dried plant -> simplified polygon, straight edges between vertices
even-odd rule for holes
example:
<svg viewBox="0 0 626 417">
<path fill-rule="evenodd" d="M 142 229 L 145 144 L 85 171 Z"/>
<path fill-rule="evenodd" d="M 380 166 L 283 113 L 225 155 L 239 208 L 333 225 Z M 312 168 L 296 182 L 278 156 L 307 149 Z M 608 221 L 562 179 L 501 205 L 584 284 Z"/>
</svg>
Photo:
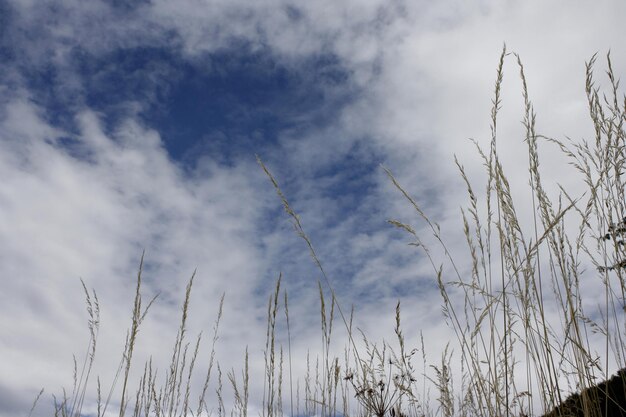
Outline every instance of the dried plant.
<svg viewBox="0 0 626 417">
<path fill-rule="evenodd" d="M 530 228 L 524 228 L 515 203 L 514 194 L 499 156 L 497 121 L 500 108 L 505 59 L 510 56 L 504 47 L 497 71 L 491 119 L 491 140 L 487 151 L 475 141 L 487 175 L 485 193 L 481 198 L 487 211 L 480 212 L 479 198 L 461 163 L 455 160 L 468 191 L 469 207 L 461 212 L 470 261 L 468 268 L 450 253 L 439 226 L 427 216 L 418 204 L 388 171 L 390 179 L 425 222 L 447 259 L 447 269 L 435 262 L 432 250 L 420 238 L 414 227 L 394 219 L 392 224 L 408 233 L 415 239 L 413 244 L 423 249 L 435 272 L 443 300 L 444 315 L 455 331 L 461 349 L 464 389 L 459 396 L 460 410 L 470 410 L 471 415 L 499 416 L 524 415 L 539 410 L 549 410 L 563 402 L 564 383 L 580 391 L 593 386 L 598 377 L 608 378 L 608 369 L 624 367 L 623 319 L 619 316 L 624 306 L 624 246 L 623 242 L 625 206 L 623 181 L 626 107 L 618 98 L 618 83 L 613 74 L 610 56 L 607 56 L 611 95 L 603 98 L 592 80 L 595 55 L 587 65 L 586 87 L 591 117 L 596 133 L 595 141 L 569 144 L 536 133 L 536 117 L 528 93 L 524 68 L 519 57 L 515 55 L 523 87 L 525 140 L 528 147 L 529 202 L 533 216 Z M 561 187 L 559 196 L 550 197 L 541 177 L 539 150 L 539 140 L 546 144 L 556 144 L 571 160 L 571 165 L 580 172 L 588 189 L 585 194 L 574 197 Z M 598 283 L 605 288 L 604 308 L 593 315 L 586 310 L 581 280 L 592 279 L 593 271 L 585 270 L 583 264 L 590 261 L 597 267 Z M 446 365 L 442 364 L 436 371 L 435 385 L 440 393 L 439 400 L 443 415 L 450 415 L 452 408 Z M 604 334 L 606 350 L 601 353 L 594 351 L 590 337 L 595 334 Z M 586 417 L 599 412 L 582 396 Z M 517 375 L 523 375 L 526 383 L 519 387 Z M 560 328 L 553 320 L 555 311 L 560 317 Z M 598 315 L 602 318 L 599 323 L 592 318 Z"/>
<path fill-rule="evenodd" d="M 304 241 L 322 277 L 319 290 L 322 349 L 319 355 L 306 353 L 306 374 L 300 379 L 292 374 L 291 332 L 287 292 L 281 297 L 281 273 L 268 303 L 263 396 L 261 414 L 266 417 L 284 416 L 284 367 L 289 366 L 289 415 L 330 417 L 521 416 L 547 412 L 550 417 L 573 415 L 586 417 L 624 415 L 624 370 L 610 380 L 611 370 L 626 367 L 625 323 L 622 315 L 626 309 L 626 199 L 623 177 L 626 167 L 626 100 L 619 95 L 619 82 L 614 74 L 611 58 L 607 55 L 609 94 L 603 94 L 594 81 L 595 54 L 586 65 L 585 89 L 595 137 L 579 142 L 559 140 L 537 133 L 537 118 L 529 94 L 521 58 L 503 49 L 498 63 L 491 114 L 491 132 L 486 146 L 475 140 L 477 154 L 484 165 L 485 183 L 477 185 L 456 157 L 455 162 L 467 191 L 468 204 L 460 213 L 468 256 L 454 256 L 442 229 L 387 169 L 390 180 L 415 211 L 422 226 L 394 219 L 389 222 L 412 237 L 412 245 L 422 251 L 431 266 L 441 295 L 444 318 L 456 334 L 456 340 L 444 345 L 440 362 L 428 366 L 422 337 L 422 373 L 415 370 L 411 361 L 419 350 L 407 348 L 401 326 L 399 302 L 396 307 L 395 343 L 373 343 L 363 334 L 362 346 L 353 341 L 353 314 L 345 315 L 331 282 L 300 220 L 267 167 L 257 160 L 274 187 L 296 231 Z M 118 415 L 171 417 L 213 415 L 247 417 L 251 403 L 248 347 L 240 377 L 233 368 L 225 374 L 231 384 L 222 386 L 222 369 L 214 357 L 224 298 L 220 299 L 206 374 L 197 405 L 192 411 L 190 398 L 202 340 L 200 333 L 191 345 L 185 336 L 194 272 L 185 290 L 181 319 L 167 373 L 160 382 L 151 359 L 146 363 L 133 395 L 130 374 L 139 329 L 156 296 L 144 307 L 141 294 L 143 254 L 137 277 L 131 324 L 117 371 L 104 400 L 98 377 L 96 409 L 98 417 L 111 414 L 115 389 L 120 385 Z M 524 142 L 527 147 L 529 189 L 525 193 L 526 210 L 522 210 L 500 155 L 498 126 L 506 61 L 514 58 L 522 84 Z M 78 417 L 84 414 L 99 328 L 99 300 L 84 284 L 90 339 L 81 367 L 74 358 L 73 390 L 54 397 L 55 416 Z M 541 175 L 540 146 L 556 146 L 570 160 L 570 168 L 580 175 L 586 192 L 577 194 L 561 186 L 555 196 Z M 338 312 L 348 335 L 343 361 L 332 355 L 333 320 Z M 600 308 L 596 311 L 588 304 L 582 283 L 595 279 L 604 291 Z M 279 327 L 281 298 L 284 304 L 287 339 L 286 359 Z M 232 389 L 232 410 L 226 410 L 228 389 Z M 434 238 L 434 248 L 423 238 L 424 230 Z M 215 393 L 214 404 L 208 405 L 208 391 Z M 213 368 L 217 368 L 217 379 L 211 380 Z M 530 220 L 520 215 L 530 211 Z M 43 390 L 34 402 L 31 416 Z"/>
</svg>

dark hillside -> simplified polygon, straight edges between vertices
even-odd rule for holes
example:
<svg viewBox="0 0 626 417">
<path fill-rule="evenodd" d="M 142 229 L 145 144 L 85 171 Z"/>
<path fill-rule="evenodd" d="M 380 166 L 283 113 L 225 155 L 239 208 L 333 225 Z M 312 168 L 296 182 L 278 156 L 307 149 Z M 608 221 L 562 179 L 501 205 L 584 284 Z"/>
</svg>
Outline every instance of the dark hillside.
<svg viewBox="0 0 626 417">
<path fill-rule="evenodd" d="M 544 417 L 581 417 L 585 416 L 592 417 L 626 417 L 626 368 L 623 368 L 615 375 L 610 379 L 590 388 L 586 389 L 579 394 L 574 394 L 567 398 L 564 402 L 549 413 L 544 415 Z"/>
</svg>

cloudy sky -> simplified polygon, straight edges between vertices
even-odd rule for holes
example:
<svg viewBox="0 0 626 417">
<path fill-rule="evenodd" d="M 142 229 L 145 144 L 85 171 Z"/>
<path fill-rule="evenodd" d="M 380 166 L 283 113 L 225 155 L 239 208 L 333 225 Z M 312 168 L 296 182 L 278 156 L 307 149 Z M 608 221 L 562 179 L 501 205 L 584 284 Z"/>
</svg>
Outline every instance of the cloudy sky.
<svg viewBox="0 0 626 417">
<path fill-rule="evenodd" d="M 304 374 L 307 349 L 315 356 L 321 351 L 318 281 L 321 277 L 303 241 L 296 235 L 271 184 L 255 160 L 257 154 L 271 170 L 302 221 L 345 311 L 355 306 L 355 323 L 374 341 L 392 336 L 396 301 L 402 301 L 405 334 L 415 348 L 422 329 L 433 363 L 452 334 L 442 321 L 433 270 L 402 234 L 385 222 L 394 217 L 424 228 L 381 169 L 387 166 L 452 239 L 462 231 L 458 208 L 467 200 L 453 160 L 456 153 L 472 178 L 481 174 L 481 162 L 468 138 L 489 143 L 489 117 L 498 60 L 504 44 L 522 58 L 541 133 L 558 138 L 592 137 L 584 92 L 585 61 L 612 50 L 615 74 L 625 74 L 624 1 L 448 1 L 360 0 L 293 2 L 286 0 L 0 0 L 0 417 L 26 416 L 37 393 L 45 388 L 38 413 L 47 415 L 52 396 L 72 387 L 73 355 L 82 360 L 89 338 L 82 281 L 97 293 L 101 308 L 101 323 L 94 372 L 108 388 L 121 356 L 130 319 L 139 260 L 145 250 L 143 292 L 145 300 L 160 294 L 140 331 L 135 357 L 138 369 L 150 355 L 163 373 L 168 367 L 186 284 L 197 269 L 190 303 L 189 335 L 205 332 L 200 369 L 206 369 L 212 331 L 222 293 L 226 295 L 216 356 L 223 370 L 241 370 L 246 347 L 250 350 L 252 409 L 258 409 L 261 397 L 267 302 L 280 272 L 289 295 L 294 374 Z M 522 97 L 515 58 L 506 57 L 500 149 L 515 186 L 528 182 L 523 158 Z M 569 181 L 548 148 L 543 179 Z M 84 412 L 92 414 L 96 388 L 90 385 Z M 335 325 L 337 346 L 345 345 L 345 331 Z M 281 318 L 278 340 L 287 345 Z M 601 80 L 606 62 L 600 58 L 598 76 Z"/>
</svg>

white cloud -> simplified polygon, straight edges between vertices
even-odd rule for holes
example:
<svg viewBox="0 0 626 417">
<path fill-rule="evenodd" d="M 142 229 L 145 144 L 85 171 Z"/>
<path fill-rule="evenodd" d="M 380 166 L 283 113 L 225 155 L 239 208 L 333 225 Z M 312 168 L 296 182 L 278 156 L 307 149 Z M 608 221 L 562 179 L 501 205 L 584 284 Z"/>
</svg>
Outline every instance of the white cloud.
<svg viewBox="0 0 626 417">
<path fill-rule="evenodd" d="M 324 190 L 342 180 L 343 175 L 317 177 L 318 169 L 361 145 L 387 165 L 449 233 L 455 253 L 465 253 L 458 207 L 467 199 L 451 156 L 457 153 L 473 181 L 482 174 L 481 162 L 468 138 L 474 137 L 486 146 L 497 61 L 504 42 L 522 58 L 541 133 L 551 136 L 591 137 L 584 94 L 584 61 L 612 47 L 615 73 L 624 73 L 626 59 L 619 55 L 624 4 L 613 0 L 599 3 L 485 2 L 476 7 L 463 3 L 314 2 L 299 7 L 281 1 L 235 2 L 156 1 L 142 5 L 127 16 L 99 2 L 64 1 L 55 12 L 51 4 L 12 4 L 19 12 L 15 22 L 33 33 L 32 39 L 12 35 L 25 52 L 19 64 L 28 66 L 53 61 L 62 67 L 76 45 L 96 55 L 119 47 L 177 45 L 190 56 L 229 46 L 234 38 L 243 38 L 287 61 L 324 53 L 335 54 L 359 90 L 357 100 L 341 110 L 337 124 L 316 127 L 297 139 L 284 135 L 276 157 L 268 156 L 310 233 L 345 303 L 358 302 L 351 289 L 379 299 L 377 304 L 359 306 L 357 321 L 375 338 L 392 336 L 393 307 L 398 294 L 391 290 L 413 280 L 427 287 L 434 279 L 432 272 L 392 229 L 382 225 L 386 217 L 415 218 L 381 171 L 360 210 L 332 219 L 343 207 Z M 306 348 L 318 346 L 317 307 L 315 280 L 320 274 L 311 266 L 305 246 L 292 233 L 286 221 L 260 226 L 267 209 L 279 204 L 251 157 L 229 167 L 201 158 L 196 171 L 186 175 L 168 157 L 158 134 L 130 115 L 111 132 L 104 132 L 99 115 L 82 108 L 76 117 L 78 133 L 63 132 L 45 121 L 45 111 L 20 95 L 6 105 L 0 128 L 0 236 L 0 274 L 3 286 L 0 314 L 3 333 L 10 335 L 2 344 L 0 374 L 12 376 L 0 384 L 0 395 L 18 390 L 36 394 L 40 385 L 53 388 L 71 382 L 70 355 L 80 349 L 87 335 L 79 276 L 100 295 L 103 313 L 99 371 L 110 382 L 112 365 L 117 363 L 128 323 L 136 268 L 142 248 L 147 250 L 146 295 L 164 291 L 141 335 L 138 358 L 154 354 L 167 361 L 178 319 L 178 301 L 192 269 L 197 267 L 191 328 L 210 330 L 220 294 L 227 290 L 226 309 L 218 353 L 225 366 L 241 366 L 244 347 L 249 344 L 257 378 L 261 381 L 265 299 L 272 289 L 263 287 L 282 270 L 293 301 L 294 355 L 302 372 Z M 499 147 L 514 186 L 523 187 L 528 181 L 523 140 L 521 86 L 513 57 L 506 59 Z M 403 294 L 405 331 L 414 346 L 418 341 L 418 328 L 423 327 L 434 360 L 452 333 L 438 321 L 440 300 L 430 286 L 421 297 Z M 555 153 L 546 148 L 545 179 L 575 184 Z M 343 282 L 335 273 L 347 262 L 356 269 L 352 282 Z M 67 68 L 67 85 L 75 82 Z M 363 222 L 380 222 L 369 230 Z M 526 194 L 515 194 L 522 203 Z"/>
<path fill-rule="evenodd" d="M 186 182 L 162 149 L 158 135 L 129 120 L 111 137 L 102 132 L 97 115 L 87 112 L 78 116 L 81 130 L 71 147 L 81 158 L 72 157 L 67 146 L 57 145 L 62 138 L 38 116 L 36 107 L 25 99 L 8 105 L 8 117 L 2 129 L 2 183 L 0 197 L 3 221 L 2 270 L 3 281 L 2 326 L 8 337 L 3 351 L 2 374 L 10 376 L 14 388 L 44 385 L 50 389 L 71 383 L 71 354 L 78 354 L 87 338 L 83 298 L 78 278 L 82 277 L 88 286 L 96 288 L 102 302 L 103 320 L 100 348 L 102 378 L 112 380 L 111 366 L 115 364 L 123 346 L 124 329 L 129 325 L 135 271 L 143 248 L 147 250 L 145 284 L 147 296 L 163 290 L 162 305 L 155 306 L 155 314 L 163 328 L 148 330 L 150 345 L 165 337 L 168 350 L 175 334 L 181 293 L 195 266 L 199 270 L 194 293 L 198 304 L 202 300 L 211 308 L 202 310 L 191 321 L 209 328 L 217 311 L 218 299 L 224 290 L 232 300 L 226 318 L 243 323 L 237 305 L 247 305 L 246 313 L 254 312 L 256 302 L 251 297 L 263 264 L 252 242 L 255 218 L 259 212 L 246 168 L 227 169 L 215 166 L 194 181 Z M 255 327 L 255 315 L 246 317 L 250 324 L 234 330 L 235 334 Z M 166 349 L 144 351 L 164 358 L 169 354 Z M 16 124 L 16 119 L 30 122 L 26 125 Z"/>
</svg>

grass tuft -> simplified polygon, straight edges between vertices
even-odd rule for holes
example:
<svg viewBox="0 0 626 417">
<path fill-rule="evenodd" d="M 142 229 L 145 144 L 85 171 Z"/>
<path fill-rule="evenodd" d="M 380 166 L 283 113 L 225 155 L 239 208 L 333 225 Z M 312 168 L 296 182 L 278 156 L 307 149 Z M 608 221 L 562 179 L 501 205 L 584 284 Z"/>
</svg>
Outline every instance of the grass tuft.
<svg viewBox="0 0 626 417">
<path fill-rule="evenodd" d="M 393 219 L 388 222 L 410 236 L 413 245 L 430 264 L 440 293 L 444 318 L 457 338 L 444 344 L 439 362 L 428 363 L 421 334 L 421 349 L 409 350 L 401 324 L 401 306 L 398 301 L 395 311 L 394 343 L 373 343 L 363 332 L 361 344 L 354 343 L 353 312 L 346 316 L 331 281 L 299 218 L 266 165 L 256 158 L 272 184 L 298 236 L 302 238 L 324 282 L 318 282 L 322 349 L 318 356 L 307 353 L 305 376 L 293 376 L 290 320 L 287 294 L 280 274 L 268 303 L 262 399 L 250 398 L 249 352 L 247 346 L 240 375 L 233 369 L 226 372 L 227 386 L 223 386 L 224 375 L 215 354 L 225 295 L 220 299 L 206 371 L 196 406 L 191 403 L 202 335 L 188 343 L 186 326 L 195 271 L 189 279 L 182 304 L 180 325 L 176 334 L 170 364 L 161 382 L 151 359 L 143 365 L 143 373 L 135 386 L 130 377 L 139 330 L 157 296 L 144 305 L 141 290 L 144 255 L 139 266 L 130 326 L 115 377 L 104 398 L 99 377 L 94 405 L 87 394 L 95 357 L 100 319 L 99 298 L 83 284 L 90 336 L 85 356 L 79 367 L 74 357 L 73 389 L 53 398 L 56 417 L 81 417 L 85 408 L 95 409 L 98 416 L 206 416 L 210 415 L 248 417 L 251 405 L 259 402 L 262 417 L 305 416 L 337 417 L 524 416 L 532 415 L 588 417 L 626 415 L 626 340 L 624 314 L 626 310 L 626 198 L 623 176 L 626 171 L 626 97 L 621 96 L 610 55 L 606 56 L 609 91 L 603 94 L 593 77 L 597 54 L 586 63 L 585 89 L 594 138 L 577 142 L 537 134 L 537 116 L 528 92 L 527 81 L 521 58 L 504 47 L 498 61 L 490 118 L 490 139 L 486 146 L 474 141 L 477 154 L 485 167 L 482 184 L 470 177 L 459 158 L 453 158 L 467 192 L 468 204 L 460 211 L 467 256 L 454 256 L 444 231 L 385 167 L 390 182 L 415 211 L 418 225 Z M 498 128 L 506 63 L 513 58 L 521 80 L 523 142 L 526 146 L 528 189 L 514 189 L 508 171 L 501 158 Z M 554 146 L 569 160 L 569 168 L 580 177 L 584 192 L 558 186 L 556 195 L 546 190 L 556 188 L 541 176 L 542 146 Z M 348 336 L 343 359 L 333 356 L 331 342 L 336 312 L 342 320 Z M 287 336 L 286 350 L 277 336 L 280 309 L 284 307 Z M 586 288 L 592 280 L 603 290 L 603 300 L 589 300 Z M 417 352 L 422 351 L 423 372 L 417 372 L 412 362 Z M 434 237 L 434 248 L 421 236 L 424 232 Z M 29 417 L 40 401 L 43 389 L 34 401 Z M 289 408 L 284 398 L 289 383 Z"/>
</svg>

